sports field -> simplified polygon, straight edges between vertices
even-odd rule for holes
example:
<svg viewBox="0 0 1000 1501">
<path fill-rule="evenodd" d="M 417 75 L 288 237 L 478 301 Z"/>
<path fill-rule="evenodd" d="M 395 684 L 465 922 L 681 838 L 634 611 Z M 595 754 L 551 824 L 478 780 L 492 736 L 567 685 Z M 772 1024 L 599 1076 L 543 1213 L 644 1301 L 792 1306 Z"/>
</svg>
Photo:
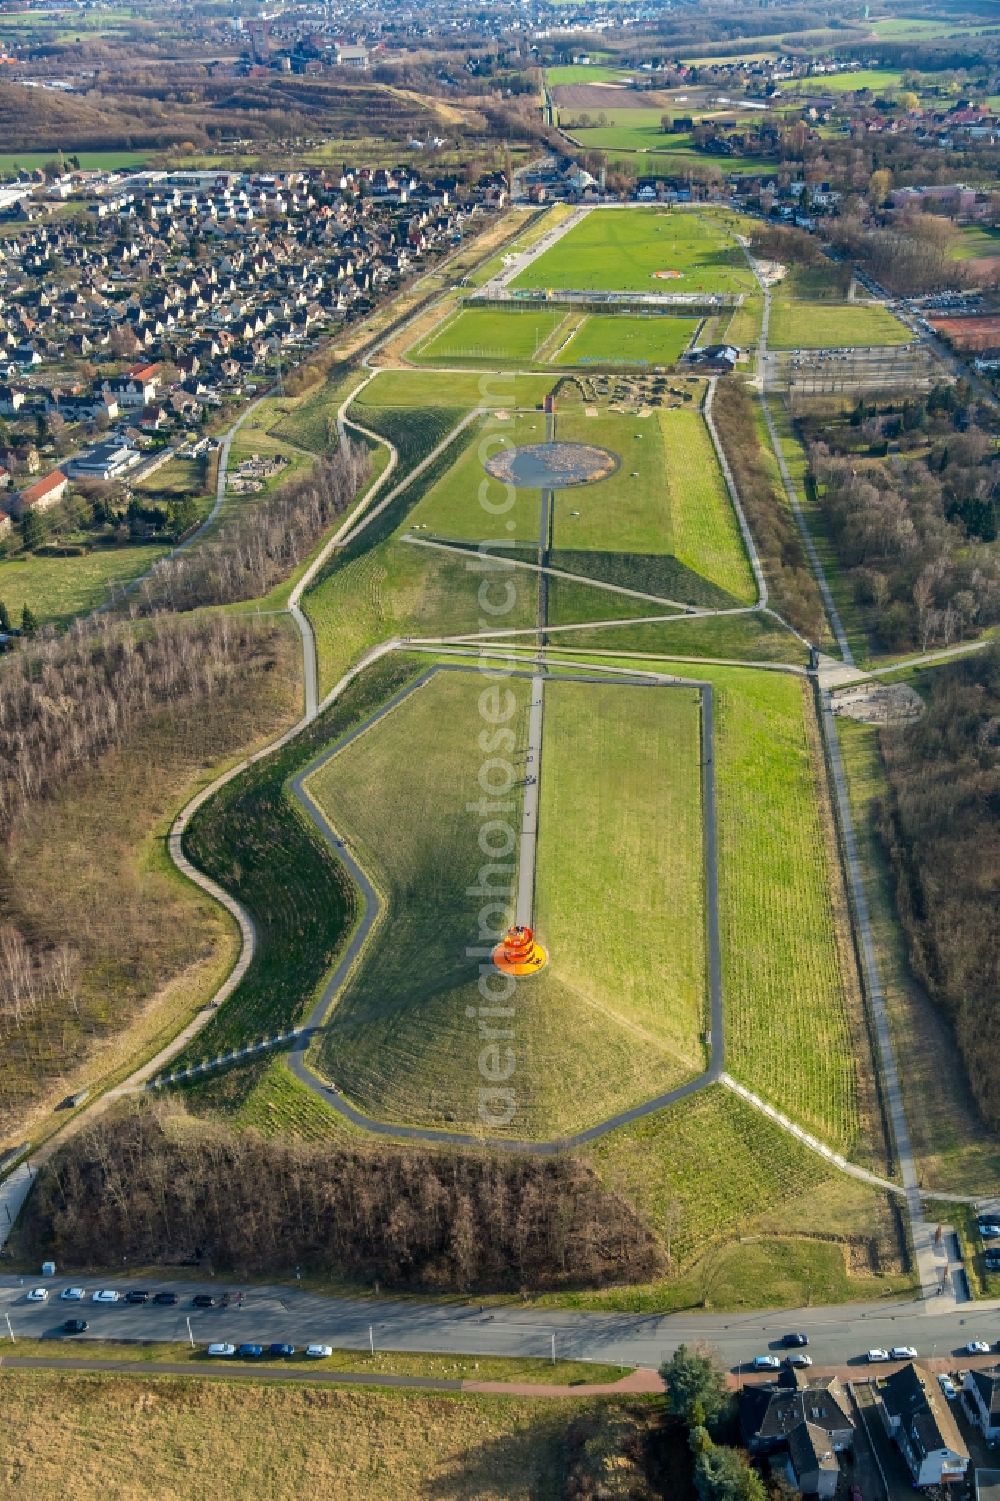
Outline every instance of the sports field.
<svg viewBox="0 0 1000 1501">
<path fill-rule="evenodd" d="M 700 323 L 696 318 L 594 314 L 588 317 L 559 350 L 554 362 L 559 366 L 616 365 L 656 366 L 674 364 L 688 346 Z"/>
<path fill-rule="evenodd" d="M 515 278 L 513 287 L 664 292 L 736 292 L 752 290 L 754 283 L 741 251 L 721 225 L 709 216 L 655 207 L 596 209 Z M 663 279 L 656 273 L 670 273 L 670 279 Z"/>
<path fill-rule="evenodd" d="M 541 307 L 527 309 L 476 307 L 463 309 L 430 338 L 407 353 L 410 362 L 446 365 L 451 361 L 498 364 L 505 362 L 530 363 L 536 360 L 543 345 L 564 317 L 563 310 Z"/>
<path fill-rule="evenodd" d="M 517 989 L 513 1023 L 517 1112 L 508 1129 L 516 1135 L 549 1136 L 584 1126 L 700 1071 L 703 928 L 697 704 L 680 690 L 613 687 L 622 705 L 616 724 L 605 717 L 598 684 L 561 684 L 545 734 L 537 879 L 539 932 L 553 946 L 550 966 Z M 509 916 L 517 847 L 483 876 L 480 768 L 498 750 L 522 772 L 529 681 L 510 679 L 510 742 L 485 729 L 479 701 L 484 681 L 471 673 L 440 673 L 314 775 L 309 789 L 369 872 L 386 903 L 382 918 L 321 1039 L 320 1066 L 350 1097 L 376 1117 L 468 1127 L 476 1122 L 478 1097 L 477 946 Z M 504 824 L 519 829 L 521 788 L 519 780 L 504 799 Z M 622 946 L 638 933 L 643 939 L 622 984 Z M 647 786 L 655 775 L 659 794 L 650 807 Z M 607 850 L 594 861 L 593 838 Z"/>
<path fill-rule="evenodd" d="M 478 406 L 496 408 L 540 406 L 545 395 L 552 389 L 553 377 L 544 375 L 512 375 L 490 371 L 483 374 L 408 370 L 381 371 L 361 392 L 350 415 L 364 407 L 403 409 L 423 409 L 431 406 L 466 410 Z"/>
<path fill-rule="evenodd" d="M 864 303 L 805 302 L 784 300 L 780 296 L 773 299 L 769 327 L 768 342 L 774 349 L 879 346 L 899 345 L 911 342 L 914 336 L 894 315 L 881 305 Z"/>
</svg>

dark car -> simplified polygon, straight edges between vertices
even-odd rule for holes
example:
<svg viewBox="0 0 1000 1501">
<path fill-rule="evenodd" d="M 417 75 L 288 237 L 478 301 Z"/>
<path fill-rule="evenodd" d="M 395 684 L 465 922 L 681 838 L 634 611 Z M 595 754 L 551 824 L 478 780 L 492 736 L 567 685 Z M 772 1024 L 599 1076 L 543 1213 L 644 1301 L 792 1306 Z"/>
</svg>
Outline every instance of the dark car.
<svg viewBox="0 0 1000 1501">
<path fill-rule="evenodd" d="M 286 1343 L 271 1343 L 268 1348 L 268 1354 L 272 1357 L 291 1357 L 295 1352 L 295 1348 L 292 1344 Z"/>
<path fill-rule="evenodd" d="M 178 1300 L 178 1294 L 171 1292 L 159 1292 L 154 1295 L 153 1302 L 158 1305 L 169 1306 L 177 1305 Z"/>
<path fill-rule="evenodd" d="M 804 1333 L 800 1332 L 792 1332 L 784 1335 L 782 1341 L 783 1346 L 787 1348 L 801 1348 L 807 1346 L 809 1342 L 808 1336 Z"/>
<path fill-rule="evenodd" d="M 197 1308 L 211 1308 L 216 1306 L 216 1298 L 207 1294 L 194 1295 L 193 1302 L 193 1306 Z"/>
<path fill-rule="evenodd" d="M 125 1295 L 125 1302 L 129 1304 L 146 1304 L 150 1299 L 150 1294 L 148 1291 L 131 1289 Z"/>
<path fill-rule="evenodd" d="M 239 1357 L 243 1358 L 256 1359 L 262 1357 L 264 1352 L 262 1344 L 254 1343 L 245 1343 L 239 1345 L 237 1353 Z"/>
<path fill-rule="evenodd" d="M 63 1333 L 70 1334 L 78 1334 L 86 1332 L 89 1327 L 88 1320 L 77 1318 L 66 1320 L 62 1327 Z"/>
</svg>

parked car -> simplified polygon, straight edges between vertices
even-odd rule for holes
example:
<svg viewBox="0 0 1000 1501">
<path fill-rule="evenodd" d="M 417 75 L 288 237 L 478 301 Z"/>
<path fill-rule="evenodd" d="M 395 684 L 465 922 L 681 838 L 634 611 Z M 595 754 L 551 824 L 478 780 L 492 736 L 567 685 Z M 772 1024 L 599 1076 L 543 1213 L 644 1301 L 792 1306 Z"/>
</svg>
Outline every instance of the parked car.
<svg viewBox="0 0 1000 1501">
<path fill-rule="evenodd" d="M 918 1353 L 915 1347 L 908 1345 L 899 1345 L 891 1348 L 890 1353 L 891 1359 L 895 1361 L 904 1360 L 912 1360 L 917 1358 Z"/>
<path fill-rule="evenodd" d="M 957 1399 L 958 1391 L 950 1376 L 944 1373 L 938 1375 L 939 1384 L 944 1395 L 949 1401 Z"/>
<path fill-rule="evenodd" d="M 965 1348 L 964 1353 L 971 1355 L 989 1354 L 991 1349 L 990 1343 L 982 1340 L 975 1339 L 968 1342 Z"/>
<path fill-rule="evenodd" d="M 800 1332 L 791 1332 L 784 1335 L 781 1343 L 787 1348 L 801 1348 L 807 1346 L 809 1342 L 808 1336 L 804 1333 Z"/>
<path fill-rule="evenodd" d="M 320 1343 L 311 1343 L 306 1348 L 305 1353 L 307 1357 L 317 1359 L 327 1358 L 333 1355 L 332 1347 L 328 1345 Z"/>
<path fill-rule="evenodd" d="M 150 1292 L 142 1290 L 130 1289 L 125 1296 L 125 1302 L 129 1304 L 146 1304 L 150 1299 Z"/>
<path fill-rule="evenodd" d="M 216 1298 L 207 1294 L 194 1295 L 192 1302 L 194 1307 L 199 1308 L 211 1308 L 216 1306 Z"/>
<path fill-rule="evenodd" d="M 889 1361 L 890 1355 L 887 1350 L 879 1348 L 873 1348 L 868 1351 L 866 1356 L 868 1363 L 880 1363 Z"/>
<path fill-rule="evenodd" d="M 82 1287 L 74 1286 L 69 1286 L 62 1290 L 59 1296 L 62 1301 L 82 1301 L 85 1296 L 85 1291 Z"/>
<path fill-rule="evenodd" d="M 807 1368 L 812 1366 L 812 1358 L 803 1352 L 798 1352 L 790 1355 L 785 1358 L 785 1364 L 791 1367 L 802 1368 Z"/>
<path fill-rule="evenodd" d="M 89 1328 L 89 1324 L 87 1320 L 80 1318 L 68 1319 L 62 1324 L 62 1332 L 68 1334 L 77 1334 L 86 1332 Z"/>
<path fill-rule="evenodd" d="M 986 1221 L 979 1221 L 978 1225 L 980 1236 L 984 1239 L 991 1239 L 1000 1238 L 1000 1222 L 990 1220 Z"/>
<path fill-rule="evenodd" d="M 295 1348 L 293 1344 L 278 1342 L 269 1345 L 268 1352 L 271 1357 L 278 1358 L 286 1358 L 292 1356 L 295 1352 Z"/>
<path fill-rule="evenodd" d="M 224 1358 L 233 1356 L 235 1353 L 235 1347 L 232 1343 L 224 1342 L 208 1344 L 206 1353 L 209 1358 Z"/>
<path fill-rule="evenodd" d="M 776 1370 L 780 1369 L 781 1363 L 780 1359 L 776 1356 L 768 1354 L 757 1355 L 753 1358 L 752 1365 L 754 1370 Z"/>
<path fill-rule="evenodd" d="M 35 1287 L 30 1290 L 27 1295 L 27 1301 L 33 1303 L 44 1303 L 48 1301 L 49 1293 L 49 1289 L 42 1287 Z"/>
<path fill-rule="evenodd" d="M 154 1295 L 153 1302 L 158 1305 L 165 1306 L 172 1306 L 177 1304 L 178 1300 L 178 1295 L 172 1292 L 162 1291 Z"/>
<path fill-rule="evenodd" d="M 105 1289 L 95 1291 L 92 1295 L 91 1300 L 93 1303 L 112 1304 L 117 1304 L 120 1300 L 120 1295 L 118 1291 L 114 1290 Z"/>
<path fill-rule="evenodd" d="M 256 1359 L 262 1357 L 264 1352 L 262 1344 L 254 1343 L 242 1343 L 238 1348 L 238 1355 L 242 1358 Z"/>
</svg>

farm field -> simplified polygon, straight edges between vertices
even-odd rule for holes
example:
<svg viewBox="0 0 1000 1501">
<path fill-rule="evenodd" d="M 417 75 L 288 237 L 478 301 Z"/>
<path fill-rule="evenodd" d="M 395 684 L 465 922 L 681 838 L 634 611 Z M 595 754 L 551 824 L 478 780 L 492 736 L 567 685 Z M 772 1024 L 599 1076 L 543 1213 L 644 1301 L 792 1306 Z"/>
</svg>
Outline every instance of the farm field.
<svg viewBox="0 0 1000 1501">
<path fill-rule="evenodd" d="M 775 349 L 894 345 L 911 343 L 913 336 L 910 331 L 885 308 L 879 304 L 789 301 L 779 296 L 773 299 L 768 334 L 769 345 Z"/>
<path fill-rule="evenodd" d="M 562 310 L 542 307 L 521 310 L 470 307 L 463 309 L 430 338 L 408 352 L 408 358 L 412 363 L 446 364 L 450 361 L 488 363 L 494 366 L 505 362 L 526 363 L 536 362 L 540 349 L 565 316 Z"/>
<path fill-rule="evenodd" d="M 591 314 L 558 351 L 553 362 L 560 366 L 608 365 L 669 365 L 675 363 L 690 343 L 699 325 L 699 320 L 692 318 Z"/>
<path fill-rule="evenodd" d="M 185 1501 L 237 1501 L 251 1494 L 265 1501 L 313 1491 L 360 1501 L 408 1501 L 420 1495 L 467 1497 L 483 1501 L 555 1501 L 563 1485 L 567 1425 L 576 1420 L 596 1421 L 594 1404 L 582 1400 L 541 1406 L 526 1399 L 347 1389 L 307 1383 L 282 1386 L 184 1376 L 61 1373 L 7 1370 L 0 1377 L 6 1418 L 12 1430 L 26 1435 L 45 1432 L 45 1442 L 23 1442 L 0 1457 L 0 1487 L 8 1494 L 59 1495 L 67 1501 L 137 1501 L 140 1496 L 183 1497 Z"/>
<path fill-rule="evenodd" d="M 112 170 L 142 167 L 154 153 L 150 151 L 83 150 L 78 152 L 67 149 L 62 153 L 65 158 L 71 156 L 78 157 L 82 170 Z M 13 177 L 18 170 L 32 171 L 43 168 L 47 163 L 58 160 L 60 152 L 54 149 L 46 151 L 0 152 L 0 176 Z"/>
<path fill-rule="evenodd" d="M 828 75 L 821 75 L 795 80 L 793 87 L 802 92 L 846 93 L 866 89 L 876 92 L 895 91 L 901 87 L 903 75 L 901 71 L 889 69 L 862 69 L 857 71 Z"/>
<path fill-rule="evenodd" d="M 567 65 L 550 67 L 545 70 L 546 82 L 551 89 L 566 85 L 617 82 L 624 77 L 631 76 L 625 68 L 591 64 Z M 614 98 L 614 91 L 609 90 L 609 94 Z"/>
<path fill-rule="evenodd" d="M 658 939 L 650 956 L 636 955 L 632 993 L 623 995 L 616 971 L 615 928 L 630 927 L 635 892 L 642 913 L 655 901 L 654 877 L 644 869 L 643 857 L 673 839 L 695 855 L 693 871 L 676 862 L 658 875 L 676 894 L 684 914 L 699 914 L 701 876 L 700 818 L 690 809 L 691 777 L 698 783 L 697 720 L 669 691 L 615 688 L 656 700 L 636 705 L 617 728 L 595 724 L 584 735 L 596 685 L 571 683 L 570 718 L 558 703 L 554 733 L 545 732 L 555 768 L 542 780 L 548 807 L 561 816 L 579 776 L 587 777 L 594 804 L 604 810 L 604 836 L 620 840 L 617 869 L 609 858 L 601 898 L 607 917 L 590 928 L 590 903 L 559 892 L 558 883 L 585 845 L 577 829 L 554 828 L 543 810 L 539 846 L 539 932 L 566 936 L 567 970 L 556 950 L 547 969 L 532 978 L 516 1017 L 516 1113 L 507 1128 L 514 1135 L 547 1137 L 576 1129 L 669 1087 L 700 1069 L 698 972 L 701 935 L 675 932 L 671 951 Z M 474 896 L 482 860 L 476 816 L 480 681 L 465 672 L 439 674 L 310 777 L 310 792 L 368 870 L 387 905 L 358 967 L 322 1031 L 319 1065 L 361 1108 L 378 1117 L 466 1128 L 476 1123 L 479 1038 L 466 1009 L 478 1003 L 476 937 L 483 898 Z M 617 818 L 623 767 L 636 763 L 626 806 L 638 810 L 640 760 L 648 777 L 652 756 L 664 768 L 658 808 Z M 530 683 L 511 679 L 515 766 L 522 763 Z M 521 791 L 515 783 L 506 819 L 519 826 Z M 509 887 L 493 879 L 494 902 L 513 892 L 514 862 L 509 860 Z M 581 747 L 562 741 L 579 728 Z M 594 948 L 589 977 L 582 952 Z M 581 807 L 573 823 L 595 816 Z M 491 906 L 490 928 L 503 921 Z M 693 726 L 694 755 L 685 765 Z"/>
<path fill-rule="evenodd" d="M 650 207 L 594 211 L 514 279 L 514 288 L 571 288 L 583 290 L 625 290 L 691 292 L 736 292 L 752 290 L 754 283 L 741 251 L 719 224 L 704 216 Z M 662 271 L 681 273 L 673 280 L 659 280 L 655 273 Z"/>
<path fill-rule="evenodd" d="M 6 604 L 15 625 L 25 604 L 29 606 L 40 623 L 65 626 L 75 617 L 104 604 L 113 590 L 142 575 L 169 551 L 169 544 L 156 543 L 97 549 L 78 557 L 53 557 L 31 554 L 0 561 L 0 599 Z"/>
</svg>

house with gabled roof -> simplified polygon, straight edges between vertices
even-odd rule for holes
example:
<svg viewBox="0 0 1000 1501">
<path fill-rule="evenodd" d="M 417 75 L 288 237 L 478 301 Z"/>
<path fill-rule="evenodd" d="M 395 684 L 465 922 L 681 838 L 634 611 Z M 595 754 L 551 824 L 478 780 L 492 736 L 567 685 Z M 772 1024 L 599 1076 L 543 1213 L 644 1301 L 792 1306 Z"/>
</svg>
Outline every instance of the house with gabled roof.
<svg viewBox="0 0 1000 1501">
<path fill-rule="evenodd" d="M 962 1392 L 962 1404 L 970 1421 L 981 1430 L 986 1441 L 992 1445 L 1000 1441 L 1000 1365 L 986 1370 L 970 1370 L 966 1372 Z"/>
<path fill-rule="evenodd" d="M 936 1377 L 917 1362 L 910 1361 L 876 1386 L 877 1402 L 886 1431 L 894 1439 L 910 1471 L 914 1484 L 917 1488 L 960 1482 L 964 1479 L 970 1460 L 969 1453 Z"/>
<path fill-rule="evenodd" d="M 840 1470 L 837 1454 L 852 1450 L 855 1426 L 848 1397 L 837 1376 L 817 1377 L 795 1368 L 786 1368 L 776 1381 L 745 1387 L 739 1398 L 739 1418 L 746 1446 L 751 1454 L 771 1457 L 771 1462 L 800 1494 L 828 1498 L 835 1496 Z"/>
</svg>

